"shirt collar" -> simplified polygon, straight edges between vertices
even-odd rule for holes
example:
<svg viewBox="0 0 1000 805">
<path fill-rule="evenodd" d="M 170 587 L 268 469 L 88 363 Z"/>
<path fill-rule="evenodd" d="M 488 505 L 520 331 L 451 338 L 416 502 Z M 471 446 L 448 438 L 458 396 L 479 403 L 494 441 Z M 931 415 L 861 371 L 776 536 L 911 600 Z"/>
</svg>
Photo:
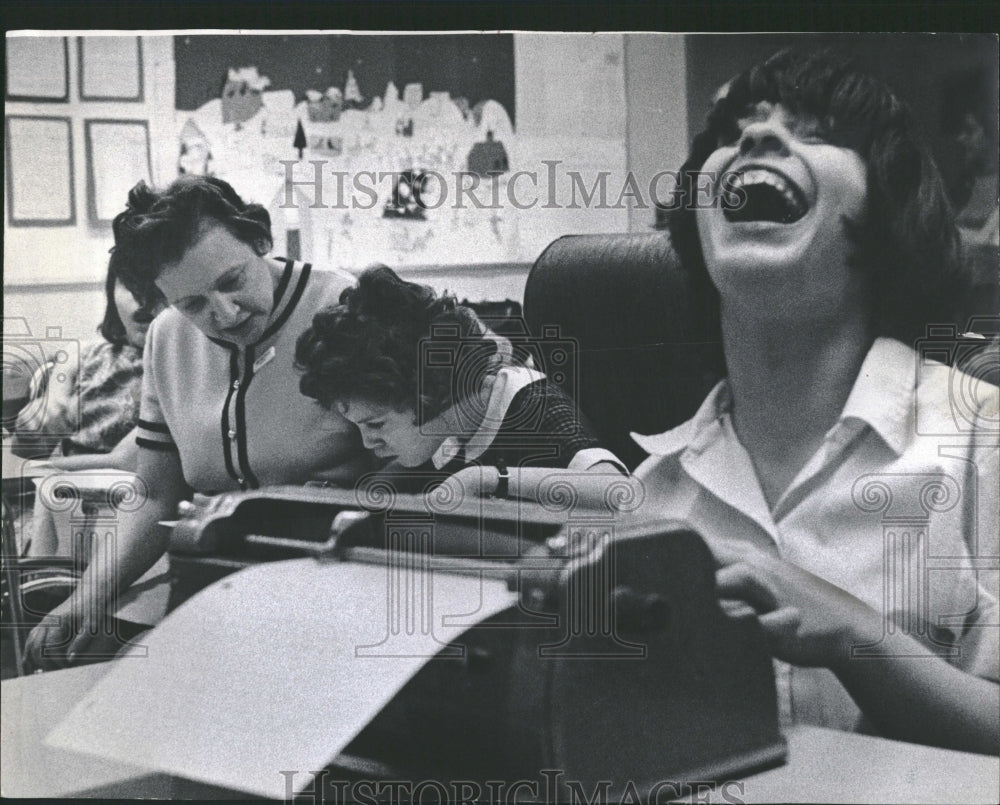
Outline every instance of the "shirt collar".
<svg viewBox="0 0 1000 805">
<path fill-rule="evenodd" d="M 731 405 L 731 393 L 728 380 L 723 379 L 712 389 L 693 417 L 682 424 L 661 434 L 645 435 L 632 432 L 631 437 L 641 448 L 651 455 L 666 456 L 678 453 L 700 441 L 709 427 L 730 411 Z"/>
<path fill-rule="evenodd" d="M 853 420 L 860 421 L 870 426 L 898 456 L 904 452 L 908 436 L 913 432 L 914 398 L 916 379 L 916 355 L 912 349 L 895 339 L 880 337 L 875 340 L 866 356 L 839 420 L 838 424 Z"/>
<path fill-rule="evenodd" d="M 497 372 L 490 394 L 482 424 L 474 434 L 465 442 L 455 436 L 448 436 L 432 456 L 431 461 L 436 469 L 442 469 L 465 449 L 465 461 L 472 461 L 479 458 L 494 441 L 514 397 L 525 387 L 544 378 L 545 374 L 526 367 L 507 367 Z"/>
<path fill-rule="evenodd" d="M 915 354 L 909 347 L 891 338 L 880 337 L 875 340 L 864 360 L 837 425 L 851 420 L 860 421 L 870 426 L 898 456 L 904 451 L 908 432 L 912 432 L 913 399 L 915 383 Z M 660 434 L 646 435 L 631 433 L 633 440 L 650 455 L 667 456 L 679 453 L 689 447 L 696 447 L 708 437 L 711 427 L 731 411 L 732 398 L 728 381 L 724 379 L 714 387 L 693 417 L 677 427 Z"/>
</svg>

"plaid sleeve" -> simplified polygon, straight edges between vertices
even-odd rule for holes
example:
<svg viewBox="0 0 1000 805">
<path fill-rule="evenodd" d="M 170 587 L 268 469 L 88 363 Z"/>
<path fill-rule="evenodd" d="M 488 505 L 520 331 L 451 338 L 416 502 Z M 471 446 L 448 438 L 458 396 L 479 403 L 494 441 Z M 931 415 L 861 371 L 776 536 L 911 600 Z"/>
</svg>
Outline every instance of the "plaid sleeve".
<svg viewBox="0 0 1000 805">
<path fill-rule="evenodd" d="M 139 447 L 163 451 L 177 451 L 177 447 L 163 416 L 156 389 L 156 363 L 153 357 L 153 338 L 156 322 L 148 330 L 143 360 L 145 368 L 142 381 L 142 392 L 139 415 L 136 430 L 136 442 Z"/>
<path fill-rule="evenodd" d="M 526 387 L 517 394 L 511 404 L 502 429 L 505 437 L 520 436 L 559 447 L 559 454 L 555 462 L 561 468 L 587 469 L 594 464 L 607 461 L 625 468 L 616 457 L 602 446 L 575 402 L 558 387 L 546 380 L 541 380 Z"/>
</svg>

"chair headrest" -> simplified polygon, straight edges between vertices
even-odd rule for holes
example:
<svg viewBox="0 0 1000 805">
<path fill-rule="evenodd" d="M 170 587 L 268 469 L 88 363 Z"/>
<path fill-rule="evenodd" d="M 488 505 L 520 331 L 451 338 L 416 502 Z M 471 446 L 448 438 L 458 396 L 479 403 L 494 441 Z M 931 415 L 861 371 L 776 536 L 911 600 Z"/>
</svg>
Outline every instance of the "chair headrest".
<svg viewBox="0 0 1000 805">
<path fill-rule="evenodd" d="M 666 232 L 634 234 L 565 236 L 550 244 L 535 262 L 526 284 L 524 303 L 525 319 L 533 335 L 540 339 L 555 332 L 573 343 L 576 353 L 576 372 L 561 373 L 567 382 L 560 383 L 576 400 L 608 447 L 632 468 L 644 455 L 628 436 L 630 430 L 647 433 L 660 432 L 683 422 L 693 414 L 709 389 L 723 373 L 715 300 L 704 292 L 696 292 L 688 275 L 683 271 Z"/>
</svg>

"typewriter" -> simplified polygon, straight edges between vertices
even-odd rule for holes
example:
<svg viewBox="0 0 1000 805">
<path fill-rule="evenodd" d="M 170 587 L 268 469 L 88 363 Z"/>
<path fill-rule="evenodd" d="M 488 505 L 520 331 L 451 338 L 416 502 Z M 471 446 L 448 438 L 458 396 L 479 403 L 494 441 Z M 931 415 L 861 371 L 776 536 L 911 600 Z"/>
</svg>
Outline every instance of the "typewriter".
<svg viewBox="0 0 1000 805">
<path fill-rule="evenodd" d="M 751 610 L 721 605 L 714 591 L 714 561 L 704 541 L 685 524 L 672 521 L 638 523 L 611 507 L 597 512 L 565 503 L 543 505 L 491 500 L 442 501 L 433 494 L 403 495 L 381 485 L 358 492 L 288 486 L 226 494 L 184 509 L 171 540 L 172 607 L 178 606 L 205 587 L 251 564 L 311 555 L 318 562 L 388 563 L 402 558 L 438 574 L 472 574 L 505 581 L 516 603 L 466 630 L 457 640 L 463 661 L 429 660 L 403 689 L 331 763 L 322 780 L 539 780 L 559 769 L 559 778 L 592 787 L 610 782 L 609 797 L 663 780 L 723 780 L 783 763 L 787 749 L 779 729 L 772 663 Z"/>
</svg>

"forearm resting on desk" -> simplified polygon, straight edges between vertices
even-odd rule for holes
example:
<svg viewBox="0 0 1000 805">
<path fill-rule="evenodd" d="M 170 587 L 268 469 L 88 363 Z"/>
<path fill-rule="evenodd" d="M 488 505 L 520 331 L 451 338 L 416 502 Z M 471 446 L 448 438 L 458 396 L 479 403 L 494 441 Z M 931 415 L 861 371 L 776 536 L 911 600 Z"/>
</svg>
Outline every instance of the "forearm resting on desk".
<svg viewBox="0 0 1000 805">
<path fill-rule="evenodd" d="M 587 507 L 614 507 L 617 501 L 627 505 L 640 494 L 638 481 L 621 473 L 615 465 L 603 462 L 585 470 L 536 467 L 509 467 L 508 498 L 535 501 L 548 500 Z M 500 479 L 499 469 L 491 466 L 470 466 L 449 477 L 444 483 L 454 487 L 456 494 L 487 497 L 496 493 Z"/>
<path fill-rule="evenodd" d="M 112 602 L 155 563 L 167 548 L 166 533 L 157 525 L 159 521 L 175 515 L 177 505 L 185 490 L 178 457 L 172 453 L 159 453 L 145 449 L 140 451 L 139 467 L 136 473 L 141 495 L 134 510 L 121 512 L 118 527 L 107 536 L 97 536 L 88 566 L 71 597 L 52 612 L 57 619 L 54 624 L 38 625 L 29 638 L 26 652 L 38 667 L 59 667 L 85 649 L 107 617 L 107 605 Z"/>
<path fill-rule="evenodd" d="M 65 471 L 77 471 L 93 469 L 113 469 L 127 471 L 134 471 L 137 467 L 139 449 L 135 441 L 134 429 L 108 453 L 90 454 L 83 454 L 68 456 L 54 456 L 48 462 L 59 469 Z"/>
<path fill-rule="evenodd" d="M 833 671 L 867 717 L 885 737 L 968 751 L 994 754 L 1000 752 L 1000 699 L 996 682 L 971 675 L 951 665 L 913 637 L 902 632 L 887 630 L 883 615 L 843 589 L 791 563 L 753 549 L 716 541 L 708 542 L 721 566 L 716 575 L 718 596 L 747 602 L 756 609 L 759 621 L 775 656 L 794 665 L 826 667 Z M 856 647 L 879 645 L 879 656 L 857 656 Z M 985 624 L 977 628 L 996 629 L 996 624 Z"/>
<path fill-rule="evenodd" d="M 832 664 L 831 668 L 865 714 L 885 737 L 967 751 L 1000 755 L 1000 687 L 996 682 L 971 675 L 949 664 L 906 633 L 883 634 L 880 626 L 872 623 L 871 634 L 852 637 L 852 646 L 879 642 L 885 656 L 874 658 L 850 657 L 850 646 L 845 647 L 842 660 Z"/>
</svg>

